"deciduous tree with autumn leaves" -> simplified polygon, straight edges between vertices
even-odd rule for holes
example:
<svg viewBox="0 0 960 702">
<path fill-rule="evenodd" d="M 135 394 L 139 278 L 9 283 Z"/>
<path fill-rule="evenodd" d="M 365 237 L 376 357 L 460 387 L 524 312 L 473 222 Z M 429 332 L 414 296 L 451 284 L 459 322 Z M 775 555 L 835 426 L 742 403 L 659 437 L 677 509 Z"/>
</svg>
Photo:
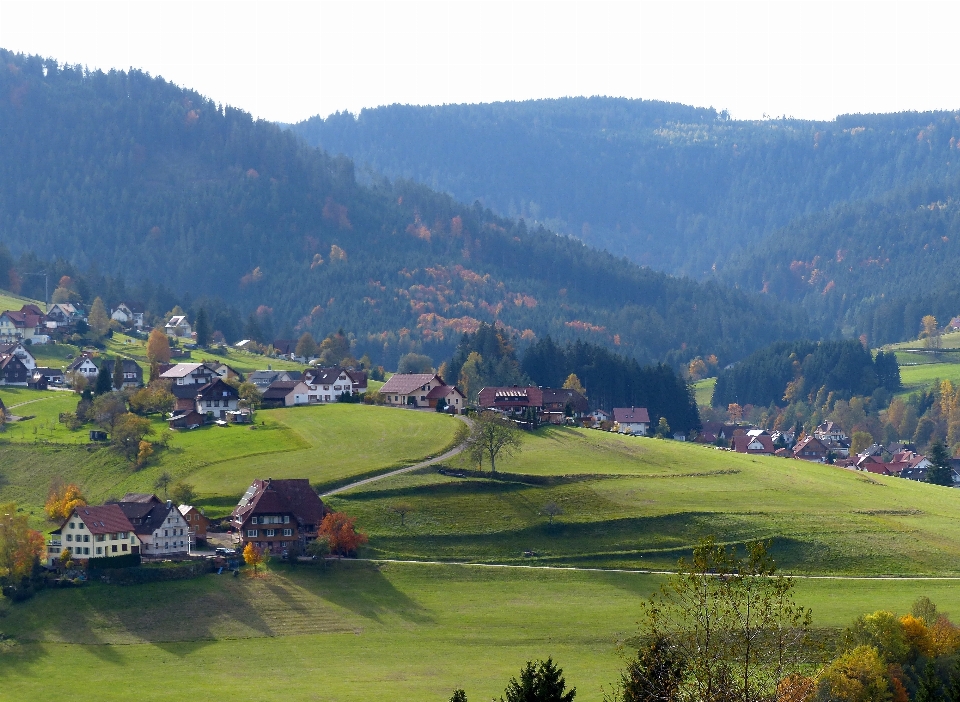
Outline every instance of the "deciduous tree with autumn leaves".
<svg viewBox="0 0 960 702">
<path fill-rule="evenodd" d="M 321 537 L 325 537 L 329 544 L 330 552 L 342 557 L 355 554 L 358 548 L 369 541 L 367 535 L 355 529 L 355 519 L 342 512 L 331 512 L 324 517 L 319 526 L 318 533 Z"/>
<path fill-rule="evenodd" d="M 44 539 L 42 533 L 29 528 L 27 514 L 19 514 L 15 503 L 0 504 L 0 583 L 5 585 L 16 584 L 31 574 L 44 553 Z"/>
<path fill-rule="evenodd" d="M 80 488 L 75 484 L 54 483 L 50 489 L 44 510 L 47 516 L 51 521 L 60 522 L 68 518 L 77 507 L 84 506 L 88 503 L 81 492 Z"/>
</svg>

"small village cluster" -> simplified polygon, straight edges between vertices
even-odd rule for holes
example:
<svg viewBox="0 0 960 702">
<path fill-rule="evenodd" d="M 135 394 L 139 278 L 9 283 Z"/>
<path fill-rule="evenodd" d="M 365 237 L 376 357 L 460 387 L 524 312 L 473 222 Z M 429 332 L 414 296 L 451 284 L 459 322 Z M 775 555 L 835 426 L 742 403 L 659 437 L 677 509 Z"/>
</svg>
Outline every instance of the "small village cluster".
<svg viewBox="0 0 960 702">
<path fill-rule="evenodd" d="M 48 566 L 55 567 L 65 560 L 65 551 L 69 559 L 87 567 L 98 563 L 97 559 L 111 559 L 124 556 L 133 557 L 135 562 L 145 559 L 178 559 L 209 556 L 209 551 L 196 552 L 196 547 L 207 543 L 211 522 L 202 510 L 190 505 L 174 505 L 171 500 L 162 500 L 154 494 L 128 493 L 119 500 L 96 506 L 79 506 L 51 533 L 47 544 Z M 295 547 L 301 554 L 309 542 L 316 539 L 320 523 L 329 511 L 306 479 L 274 479 L 254 480 L 228 519 L 232 545 L 240 551 L 250 542 L 266 554 L 285 555 Z"/>
<path fill-rule="evenodd" d="M 726 425 L 716 422 L 705 422 L 694 442 L 728 446 L 731 450 L 744 454 L 782 457 L 822 463 L 831 463 L 836 466 L 870 473 L 926 482 L 928 470 L 933 465 L 929 459 L 916 451 L 916 447 L 907 443 L 897 443 L 887 446 L 875 443 L 852 455 L 850 439 L 839 425 L 832 421 L 824 421 L 810 434 L 797 437 L 793 431 L 781 432 L 737 425 Z M 960 484 L 960 459 L 949 460 L 954 484 Z"/>
</svg>

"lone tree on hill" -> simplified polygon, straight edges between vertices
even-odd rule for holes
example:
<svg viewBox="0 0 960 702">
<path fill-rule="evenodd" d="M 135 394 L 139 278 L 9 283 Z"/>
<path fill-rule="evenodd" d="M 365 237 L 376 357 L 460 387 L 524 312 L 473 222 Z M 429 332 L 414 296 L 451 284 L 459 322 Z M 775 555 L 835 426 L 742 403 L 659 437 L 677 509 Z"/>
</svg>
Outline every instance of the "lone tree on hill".
<svg viewBox="0 0 960 702">
<path fill-rule="evenodd" d="M 413 510 L 413 506 L 408 503 L 396 503 L 388 507 L 389 511 L 399 516 L 401 520 L 401 526 L 404 526 L 405 522 L 405 516 Z"/>
<path fill-rule="evenodd" d="M 481 466 L 483 458 L 489 458 L 491 466 L 491 472 L 496 472 L 496 459 L 502 455 L 513 455 L 522 449 L 522 437 L 520 432 L 513 423 L 490 411 L 486 411 L 480 414 L 474 421 L 473 426 L 467 441 L 468 454 Z"/>
<path fill-rule="evenodd" d="M 172 481 L 172 477 L 167 471 L 163 471 L 156 479 L 154 483 L 154 489 L 158 491 L 162 491 L 166 500 L 169 487 Z"/>
<path fill-rule="evenodd" d="M 368 541 L 367 535 L 355 529 L 355 519 L 342 512 L 331 512 L 324 517 L 318 529 L 318 536 L 326 537 L 330 547 L 330 551 L 342 557 L 355 553 L 357 549 Z"/>
<path fill-rule="evenodd" d="M 541 513 L 547 516 L 551 525 L 552 525 L 554 517 L 562 514 L 563 512 L 560 506 L 555 501 L 550 501 L 543 506 Z"/>
<path fill-rule="evenodd" d="M 938 441 L 932 445 L 929 454 L 929 459 L 932 465 L 928 470 L 926 478 L 928 483 L 944 486 L 952 486 L 953 482 L 953 471 L 949 464 L 950 458 L 946 447 L 943 443 Z"/>
</svg>

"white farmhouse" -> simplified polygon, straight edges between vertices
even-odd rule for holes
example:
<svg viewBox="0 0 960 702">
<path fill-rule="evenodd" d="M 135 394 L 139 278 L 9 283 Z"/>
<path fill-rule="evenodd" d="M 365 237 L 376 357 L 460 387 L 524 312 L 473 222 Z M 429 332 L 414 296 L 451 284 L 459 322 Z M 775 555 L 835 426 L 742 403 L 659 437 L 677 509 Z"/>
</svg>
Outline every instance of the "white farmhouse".
<svg viewBox="0 0 960 702">
<path fill-rule="evenodd" d="M 161 557 L 188 554 L 191 546 L 189 526 L 180 512 L 169 499 L 164 503 L 156 495 L 140 493 L 128 493 L 119 501 L 118 506 L 131 522 L 134 531 L 142 545 L 142 555 L 148 557 Z"/>
<path fill-rule="evenodd" d="M 614 421 L 618 428 L 619 433 L 630 434 L 644 436 L 648 433 L 650 422 L 648 410 L 644 408 L 629 407 L 631 408 L 613 408 Z"/>
<path fill-rule="evenodd" d="M 105 558 L 140 553 L 139 541 L 129 520 L 117 504 L 77 507 L 61 527 L 53 532 L 47 546 L 48 563 L 53 566 L 64 550 L 70 550 L 72 559 L 76 561 L 85 561 L 91 558 Z"/>
</svg>

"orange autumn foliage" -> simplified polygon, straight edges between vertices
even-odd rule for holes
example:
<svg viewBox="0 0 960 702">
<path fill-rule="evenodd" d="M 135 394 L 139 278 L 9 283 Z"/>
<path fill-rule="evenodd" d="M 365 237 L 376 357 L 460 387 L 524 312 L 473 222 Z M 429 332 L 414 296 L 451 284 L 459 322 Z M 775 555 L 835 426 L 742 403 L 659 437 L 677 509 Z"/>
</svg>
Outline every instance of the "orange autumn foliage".
<svg viewBox="0 0 960 702">
<path fill-rule="evenodd" d="M 777 702 L 806 702 L 812 699 L 816 689 L 816 681 L 812 678 L 797 674 L 792 674 L 781 680 L 777 687 Z"/>
<path fill-rule="evenodd" d="M 7 578 L 17 580 L 30 574 L 35 558 L 43 558 L 45 547 L 43 535 L 39 532 L 29 528 L 27 515 L 18 515 L 16 506 L 13 502 L 0 505 L 0 578 Z"/>
<path fill-rule="evenodd" d="M 246 564 L 253 567 L 255 576 L 257 573 L 260 565 L 262 565 L 265 559 L 264 552 L 259 548 L 255 546 L 252 542 L 248 542 L 243 551 L 243 557 Z"/>
<path fill-rule="evenodd" d="M 51 521 L 61 521 L 67 519 L 77 507 L 85 506 L 87 503 L 78 486 L 74 484 L 66 484 L 52 487 L 45 505 L 45 512 Z"/>
<path fill-rule="evenodd" d="M 331 552 L 344 556 L 356 551 L 360 546 L 368 542 L 368 537 L 363 533 L 355 530 L 355 519 L 342 512 L 331 512 L 325 516 L 321 523 L 318 531 L 320 535 L 327 537 Z"/>
</svg>

